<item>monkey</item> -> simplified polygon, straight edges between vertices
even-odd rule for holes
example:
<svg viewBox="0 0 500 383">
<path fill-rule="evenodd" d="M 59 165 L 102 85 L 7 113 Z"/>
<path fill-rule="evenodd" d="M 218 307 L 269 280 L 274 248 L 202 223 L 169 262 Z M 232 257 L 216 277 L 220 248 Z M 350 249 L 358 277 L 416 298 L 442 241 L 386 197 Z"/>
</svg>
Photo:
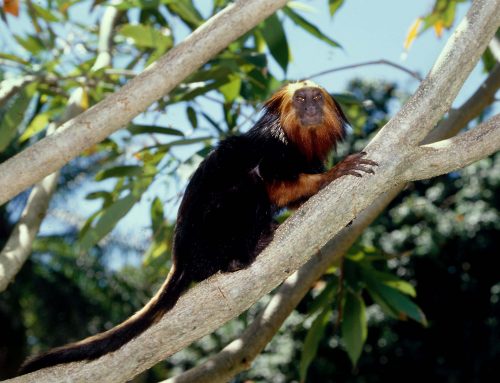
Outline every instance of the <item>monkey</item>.
<svg viewBox="0 0 500 383">
<path fill-rule="evenodd" d="M 56 348 L 27 360 L 19 371 L 23 374 L 58 364 L 84 360 L 93 360 L 118 349 L 151 326 L 175 305 L 182 293 L 194 282 L 200 282 L 219 272 L 233 272 L 248 267 L 272 239 L 276 227 L 275 216 L 282 209 L 299 205 L 332 181 L 346 175 L 361 177 L 363 173 L 374 173 L 373 167 L 378 163 L 365 158 L 365 152 L 350 155 L 326 172 L 324 162 L 328 155 L 345 136 L 348 121 L 339 104 L 323 88 L 311 81 L 305 80 L 285 85 L 265 102 L 261 116 L 252 128 L 243 134 L 226 138 L 203 160 L 190 179 L 179 207 L 172 248 L 172 267 L 166 280 L 153 298 L 139 311 L 122 323 L 111 329 L 78 342 Z"/>
</svg>

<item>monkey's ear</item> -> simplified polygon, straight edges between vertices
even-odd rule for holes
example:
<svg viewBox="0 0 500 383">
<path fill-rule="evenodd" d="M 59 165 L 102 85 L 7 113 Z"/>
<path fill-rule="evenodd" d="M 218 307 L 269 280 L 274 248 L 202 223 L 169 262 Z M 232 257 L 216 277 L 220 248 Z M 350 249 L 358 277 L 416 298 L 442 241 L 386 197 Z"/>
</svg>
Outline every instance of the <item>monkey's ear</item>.
<svg viewBox="0 0 500 383">
<path fill-rule="evenodd" d="M 286 84 L 273 94 L 264 104 L 264 109 L 272 113 L 281 113 L 281 108 L 283 104 L 287 101 L 288 92 L 288 88 L 289 84 Z"/>
<path fill-rule="evenodd" d="M 342 137 L 343 139 L 347 132 L 350 126 L 351 128 L 352 126 L 349 121 L 345 114 L 340 105 L 332 95 L 330 93 L 330 96 L 332 100 L 336 110 L 338 118 L 342 126 Z"/>
</svg>

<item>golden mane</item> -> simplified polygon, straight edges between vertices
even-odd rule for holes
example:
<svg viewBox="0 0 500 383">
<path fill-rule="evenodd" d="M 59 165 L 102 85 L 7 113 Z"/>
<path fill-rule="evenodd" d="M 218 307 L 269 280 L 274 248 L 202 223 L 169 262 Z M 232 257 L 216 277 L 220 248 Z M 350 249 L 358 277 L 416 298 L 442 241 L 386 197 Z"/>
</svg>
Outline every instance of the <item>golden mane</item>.
<svg viewBox="0 0 500 383">
<path fill-rule="evenodd" d="M 270 111 L 277 113 L 280 117 L 280 124 L 288 139 L 310 160 L 316 158 L 323 161 L 331 150 L 334 149 L 337 142 L 342 139 L 347 121 L 340 107 L 325 89 L 310 80 L 289 83 L 275 93 L 265 104 L 265 108 Z M 292 100 L 296 91 L 303 88 L 317 88 L 322 92 L 324 100 L 323 119 L 322 123 L 315 126 L 303 127 L 293 106 Z"/>
</svg>

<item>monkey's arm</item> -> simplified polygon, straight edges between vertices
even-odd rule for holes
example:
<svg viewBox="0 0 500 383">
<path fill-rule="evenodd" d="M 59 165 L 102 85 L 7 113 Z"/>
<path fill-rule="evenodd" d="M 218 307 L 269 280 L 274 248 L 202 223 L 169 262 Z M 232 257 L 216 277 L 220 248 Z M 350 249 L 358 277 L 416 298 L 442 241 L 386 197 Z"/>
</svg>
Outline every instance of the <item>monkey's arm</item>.
<svg viewBox="0 0 500 383">
<path fill-rule="evenodd" d="M 273 180 L 266 182 L 266 187 L 268 195 L 272 204 L 279 207 L 285 207 L 296 203 L 315 194 L 322 188 L 334 180 L 345 175 L 362 176 L 361 172 L 374 173 L 370 166 L 377 166 L 376 162 L 362 158 L 367 154 L 364 152 L 348 155 L 345 159 L 326 172 L 318 174 L 314 174 L 300 173 L 294 180 Z"/>
</svg>

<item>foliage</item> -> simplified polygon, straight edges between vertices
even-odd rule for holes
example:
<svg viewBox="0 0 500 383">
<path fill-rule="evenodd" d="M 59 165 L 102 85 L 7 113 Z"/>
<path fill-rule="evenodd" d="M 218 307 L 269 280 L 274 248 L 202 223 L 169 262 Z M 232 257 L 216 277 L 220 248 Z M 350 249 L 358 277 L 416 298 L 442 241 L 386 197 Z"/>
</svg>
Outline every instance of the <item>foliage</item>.
<svg viewBox="0 0 500 383">
<path fill-rule="evenodd" d="M 287 70 L 292 56 L 284 23 L 301 29 L 331 48 L 341 45 L 306 19 L 304 2 L 289 2 L 286 7 L 234 42 L 122 130 L 91 149 L 64 168 L 47 221 L 68 207 L 78 194 L 87 199 L 75 220 L 44 232 L 35 243 L 33 256 L 7 291 L 0 296 L 0 324 L 9 338 L 0 340 L 0 378 L 10 376 L 26 355 L 110 328 L 144 305 L 169 271 L 173 222 L 181 188 L 189 175 L 218 140 L 245 130 L 255 120 L 260 104 L 287 79 Z M 498 231 L 498 195 L 500 160 L 498 155 L 460 172 L 411 186 L 363 236 L 342 263 L 327 272 L 250 370 L 234 381 L 276 382 L 301 381 L 384 381 L 420 369 L 447 382 L 480 379 L 499 359 L 497 316 L 499 283 L 493 272 L 495 243 L 494 233 Z M 113 67 L 94 70 L 99 30 L 92 20 L 102 15 L 101 2 L 76 1 L 45 1 L 44 3 L 5 1 L 1 17 L 10 12 L 31 28 L 17 30 L 11 22 L 8 32 L 17 47 L 0 53 L 0 59 L 8 65 L 9 76 L 1 72 L 2 81 L 14 78 L 32 78 L 0 108 L 0 160 L 6 159 L 45 136 L 48 125 L 61 119 L 73 91 L 81 89 L 80 107 L 84 110 L 103 99 L 178 43 L 185 35 L 230 3 L 225 0 L 215 0 L 209 5 L 189 0 L 126 0 L 113 5 L 121 12 L 113 36 Z M 339 149 L 338 157 L 360 149 L 388 119 L 393 107 L 402 97 L 395 85 L 354 79 L 346 93 L 334 95 L 343 104 L 354 132 Z M 266 298 L 245 314 L 143 375 L 144 381 L 156 381 L 194 365 L 238 335 L 265 302 Z M 437 1 L 432 11 L 418 20 L 407 37 L 408 46 L 418 34 L 432 27 L 438 35 L 453 24 L 458 1 Z M 149 227 L 137 229 L 140 243 L 114 229 L 121 219 L 138 207 L 150 210 Z M 4 242 L 26 198 L 24 194 L 0 209 L 0 245 Z M 343 0 L 328 0 L 330 16 L 342 9 Z M 481 299 L 479 310 L 466 309 L 458 297 L 464 296 L 469 305 Z M 470 369 L 462 363 L 467 349 L 474 350 Z M 486 71 L 492 69 L 492 59 L 487 51 L 484 58 Z M 171 126 L 164 122 L 171 114 L 181 115 Z M 435 344 L 433 337 L 446 340 Z M 482 338 L 475 344 L 474 333 Z"/>
<path fill-rule="evenodd" d="M 431 28 L 433 28 L 437 37 L 441 37 L 443 33 L 444 29 L 450 30 L 454 23 L 455 19 L 455 14 L 457 5 L 466 1 L 467 0 L 436 0 L 433 8 L 429 13 L 416 19 L 410 28 L 404 44 L 405 49 L 409 49 L 414 39 L 419 35 Z"/>
</svg>

